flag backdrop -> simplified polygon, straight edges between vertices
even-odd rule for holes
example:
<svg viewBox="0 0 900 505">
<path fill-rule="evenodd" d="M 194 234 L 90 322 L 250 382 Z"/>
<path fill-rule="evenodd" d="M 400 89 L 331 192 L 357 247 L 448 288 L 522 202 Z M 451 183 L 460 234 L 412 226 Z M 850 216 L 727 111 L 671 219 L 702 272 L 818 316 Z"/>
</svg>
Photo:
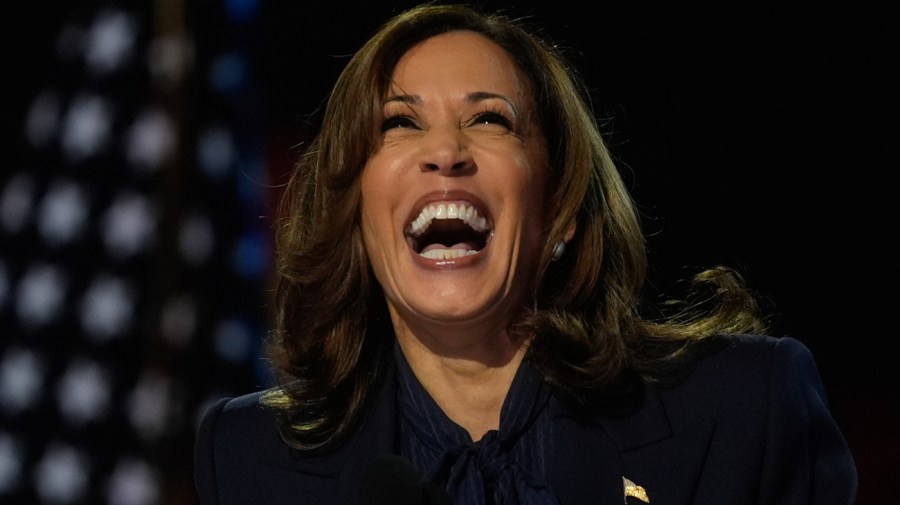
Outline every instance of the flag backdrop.
<svg viewBox="0 0 900 505">
<path fill-rule="evenodd" d="M 32 66 L 44 74 L 24 105 L 14 158 L 9 151 L 0 181 L 0 504 L 55 504 L 166 505 L 194 503 L 191 445 L 200 414 L 213 399 L 267 386 L 271 378 L 258 350 L 266 332 L 271 220 L 271 187 L 265 167 L 259 100 L 252 58 L 256 2 L 82 2 L 56 7 L 67 9 L 52 42 L 51 57 Z"/>
</svg>

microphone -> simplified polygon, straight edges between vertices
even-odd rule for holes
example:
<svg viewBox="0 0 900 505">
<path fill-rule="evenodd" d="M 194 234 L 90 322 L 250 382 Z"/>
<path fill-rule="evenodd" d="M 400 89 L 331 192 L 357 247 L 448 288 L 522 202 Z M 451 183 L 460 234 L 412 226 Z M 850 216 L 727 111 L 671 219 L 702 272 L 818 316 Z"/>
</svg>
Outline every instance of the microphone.
<svg viewBox="0 0 900 505">
<path fill-rule="evenodd" d="M 436 484 L 423 480 L 421 473 L 410 461 L 398 455 L 391 454 L 381 456 L 374 461 L 363 474 L 360 488 L 359 505 L 453 505 L 449 495 Z"/>
</svg>

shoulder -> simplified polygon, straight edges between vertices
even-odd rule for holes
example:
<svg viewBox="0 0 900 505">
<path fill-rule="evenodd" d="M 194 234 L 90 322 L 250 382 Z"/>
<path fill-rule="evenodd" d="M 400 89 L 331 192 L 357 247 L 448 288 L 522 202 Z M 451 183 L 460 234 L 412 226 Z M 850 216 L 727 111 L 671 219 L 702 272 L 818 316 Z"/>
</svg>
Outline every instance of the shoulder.
<svg viewBox="0 0 900 505">
<path fill-rule="evenodd" d="M 224 397 L 219 399 L 208 407 L 202 420 L 205 423 L 216 422 L 223 419 L 228 420 L 236 418 L 257 418 L 261 417 L 263 408 L 260 402 L 263 391 L 255 392 L 236 397 Z"/>
<path fill-rule="evenodd" d="M 822 381 L 809 348 L 796 338 L 741 334 L 715 336 L 697 346 L 687 379 L 676 386 L 659 388 L 675 418 L 682 414 L 687 417 L 704 414 L 716 417 L 735 417 L 748 424 L 756 416 L 762 424 L 776 406 L 779 412 L 797 411 L 810 407 L 827 408 Z"/>
<path fill-rule="evenodd" d="M 716 376 L 740 381 L 751 378 L 769 379 L 772 373 L 786 372 L 791 368 L 802 364 L 801 372 L 819 374 L 815 368 L 813 356 L 808 347 L 799 340 L 792 337 L 776 337 L 765 335 L 742 334 L 718 335 L 698 344 L 695 354 L 695 360 L 692 364 L 692 375 L 701 377 Z"/>
<path fill-rule="evenodd" d="M 233 398 L 222 398 L 209 407 L 203 417 L 197 433 L 197 442 L 217 451 L 270 446 L 273 441 L 280 441 L 276 419 L 273 412 L 260 404 L 261 391 Z"/>
<path fill-rule="evenodd" d="M 826 392 L 812 352 L 797 338 L 744 335 L 718 337 L 718 350 L 698 360 L 693 373 L 680 391 L 676 388 L 662 393 L 674 424 L 704 415 L 715 420 L 715 447 L 726 448 L 746 460 L 759 462 L 762 501 L 772 502 L 783 493 L 787 482 L 792 480 L 799 495 L 810 496 L 813 503 L 852 503 L 856 492 L 857 475 L 854 460 L 845 439 L 829 408 Z"/>
<path fill-rule="evenodd" d="M 360 475 L 378 456 L 395 451 L 396 432 L 395 407 L 392 382 L 387 380 L 381 392 L 376 392 L 361 416 L 360 423 L 340 444 L 324 452 L 301 452 L 289 445 L 282 436 L 275 411 L 261 404 L 262 391 L 234 398 L 223 398 L 208 408 L 197 431 L 195 446 L 195 487 L 202 505 L 265 503 L 269 505 L 293 505 L 302 496 L 304 503 L 353 503 Z"/>
<path fill-rule="evenodd" d="M 273 483 L 280 470 L 289 471 L 293 463 L 292 449 L 282 441 L 274 413 L 260 404 L 261 391 L 238 397 L 220 399 L 208 408 L 201 421 L 196 435 L 194 456 L 195 470 L 195 486 L 202 504 L 240 503 L 242 499 L 257 496 L 265 482 Z M 272 486 L 264 490 L 277 496 L 270 503 L 281 503 L 277 497 L 280 492 L 278 486 Z"/>
</svg>

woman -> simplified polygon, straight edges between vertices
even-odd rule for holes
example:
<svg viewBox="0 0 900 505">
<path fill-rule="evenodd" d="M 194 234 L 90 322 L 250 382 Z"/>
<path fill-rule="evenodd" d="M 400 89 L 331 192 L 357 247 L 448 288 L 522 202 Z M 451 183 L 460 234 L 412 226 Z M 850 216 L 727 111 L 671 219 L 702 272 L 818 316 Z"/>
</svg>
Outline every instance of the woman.
<svg viewBox="0 0 900 505">
<path fill-rule="evenodd" d="M 809 351 L 796 340 L 766 337 L 752 299 L 735 273 L 718 267 L 697 275 L 698 302 L 656 319 L 642 318 L 641 293 L 646 266 L 643 236 L 635 210 L 587 106 L 580 82 L 558 53 L 521 23 L 461 6 L 429 4 L 406 11 L 388 22 L 351 59 L 332 90 L 319 135 L 299 164 L 290 185 L 292 196 L 280 234 L 277 324 L 268 348 L 279 377 L 278 388 L 217 403 L 206 416 L 197 437 L 197 487 L 202 503 L 422 503 L 491 504 L 657 503 L 852 503 L 857 491 L 853 459 L 825 404 L 822 385 Z"/>
</svg>

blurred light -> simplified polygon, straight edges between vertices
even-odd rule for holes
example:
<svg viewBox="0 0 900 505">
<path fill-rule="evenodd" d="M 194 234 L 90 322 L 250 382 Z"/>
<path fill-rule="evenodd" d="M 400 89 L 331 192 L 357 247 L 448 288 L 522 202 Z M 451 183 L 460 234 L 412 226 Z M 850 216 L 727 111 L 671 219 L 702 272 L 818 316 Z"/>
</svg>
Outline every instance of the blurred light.
<svg viewBox="0 0 900 505">
<path fill-rule="evenodd" d="M 172 120 L 166 112 L 154 107 L 143 111 L 135 121 L 127 135 L 127 141 L 126 154 L 129 162 L 136 168 L 140 170 L 155 171 L 166 161 L 174 155 L 177 145 L 177 132 Z"/>
<path fill-rule="evenodd" d="M 184 347 L 192 341 L 198 322 L 198 315 L 193 297 L 187 294 L 168 299 L 163 306 L 160 318 L 161 332 L 163 338 L 172 345 L 179 348 Z"/>
<path fill-rule="evenodd" d="M 85 50 L 85 57 L 88 68 L 96 75 L 102 75 L 110 73 L 120 68 L 125 60 L 131 55 L 135 41 L 135 36 L 138 27 L 136 22 L 131 15 L 121 11 L 108 9 L 98 13 L 90 29 Z"/>
<path fill-rule="evenodd" d="M 18 286 L 16 298 L 16 313 L 25 327 L 35 328 L 49 323 L 59 316 L 67 289 L 68 280 L 63 270 L 56 266 L 48 264 L 39 264 L 30 266 L 23 276 Z"/>
<path fill-rule="evenodd" d="M 247 62 L 244 57 L 236 53 L 225 53 L 216 58 L 211 65 L 210 78 L 211 87 L 221 93 L 226 95 L 235 93 L 243 89 L 247 86 L 249 75 Z"/>
<path fill-rule="evenodd" d="M 57 91 L 43 91 L 33 101 L 26 115 L 24 129 L 26 138 L 33 147 L 39 149 L 47 147 L 58 135 L 60 126 L 61 110 L 61 100 Z"/>
<path fill-rule="evenodd" d="M 250 331 L 244 323 L 235 318 L 232 318 L 221 321 L 215 331 L 214 340 L 214 347 L 217 354 L 223 359 L 232 363 L 240 363 L 248 360 L 251 347 L 253 343 Z"/>
<path fill-rule="evenodd" d="M 8 269 L 5 262 L 0 257 L 0 309 L 4 308 L 9 297 L 9 293 L 11 284 Z"/>
<path fill-rule="evenodd" d="M 265 162 L 261 157 L 254 155 L 258 153 L 248 153 L 239 159 L 239 171 L 240 175 L 237 179 L 239 195 L 241 199 L 241 203 L 248 209 L 258 209 L 262 207 L 266 197 L 265 184 L 260 178 L 264 172 Z"/>
<path fill-rule="evenodd" d="M 19 441 L 11 435 L 4 432 L 0 432 L 0 495 L 10 492 L 16 488 L 21 478 L 23 463 L 23 450 Z"/>
<path fill-rule="evenodd" d="M 31 177 L 22 172 L 9 179 L 0 197 L 0 221 L 7 232 L 14 233 L 19 232 L 31 215 L 35 196 L 35 184 Z"/>
<path fill-rule="evenodd" d="M 196 266 L 200 265 L 208 260 L 214 250 L 215 244 L 214 234 L 211 222 L 207 216 L 194 213 L 185 218 L 180 229 L 179 240 L 179 250 L 186 263 Z"/>
<path fill-rule="evenodd" d="M 145 461 L 132 457 L 122 459 L 117 463 L 108 483 L 107 500 L 109 505 L 150 505 L 158 503 L 160 494 L 159 490 L 158 477 L 150 466 Z"/>
<path fill-rule="evenodd" d="M 81 502 L 86 491 L 89 479 L 90 460 L 82 452 L 63 444 L 55 443 L 47 449 L 36 467 L 34 476 L 36 490 L 43 503 L 50 504 L 64 504 Z"/>
<path fill-rule="evenodd" d="M 262 232 L 256 231 L 250 231 L 242 236 L 237 242 L 233 251 L 232 263 L 234 271 L 245 279 L 254 280 L 259 280 L 264 278 L 268 272 L 269 256 L 268 242 L 267 238 Z"/>
<path fill-rule="evenodd" d="M 33 407 L 40 399 L 42 393 L 46 366 L 43 359 L 35 353 L 24 349 L 9 348 L 0 362 L 0 403 L 5 413 L 14 415 Z"/>
<path fill-rule="evenodd" d="M 123 335 L 132 323 L 135 301 L 135 294 L 130 282 L 107 274 L 98 274 L 93 280 L 83 296 L 81 306 L 81 323 L 87 335 L 96 340 L 104 340 L 109 338 Z"/>
<path fill-rule="evenodd" d="M 79 236 L 84 228 L 88 214 L 88 198 L 84 190 L 76 183 L 69 181 L 56 181 L 51 186 L 43 198 L 38 216 L 38 229 L 45 242 L 50 246 L 55 247 L 70 242 Z"/>
<path fill-rule="evenodd" d="M 71 105 L 65 116 L 61 142 L 63 150 L 71 161 L 76 162 L 99 154 L 109 144 L 112 126 L 112 118 L 114 111 L 113 105 L 106 99 L 98 96 L 84 95 L 77 98 Z"/>
<path fill-rule="evenodd" d="M 230 19 L 237 24 L 243 24 L 255 18 L 259 10 L 259 0 L 226 0 L 225 7 Z"/>
<path fill-rule="evenodd" d="M 236 158 L 236 153 L 231 132 L 223 126 L 214 126 L 208 128 L 202 133 L 198 143 L 197 152 L 197 160 L 200 167 L 209 178 L 215 180 L 220 180 L 230 173 Z"/>
<path fill-rule="evenodd" d="M 57 386 L 57 398 L 60 409 L 66 422 L 75 427 L 94 421 L 105 415 L 109 405 L 112 385 L 108 374 L 105 369 L 95 362 L 82 358 L 76 358 L 71 361 L 66 371 Z"/>
<path fill-rule="evenodd" d="M 183 80 L 189 69 L 193 68 L 194 60 L 194 48 L 191 40 L 177 35 L 165 35 L 154 38 L 148 49 L 148 65 L 151 73 L 157 81 L 167 86 L 172 87 L 179 85 Z"/>
<path fill-rule="evenodd" d="M 150 440 L 156 439 L 165 433 L 172 413 L 172 404 L 173 390 L 170 379 L 166 376 L 153 371 L 149 371 L 144 373 L 129 397 L 128 404 L 128 416 L 131 423 L 142 438 Z"/>
<path fill-rule="evenodd" d="M 103 240 L 112 255 L 118 258 L 126 258 L 143 252 L 154 237 L 156 228 L 156 218 L 155 213 L 147 197 L 140 194 L 129 192 L 123 192 L 117 196 L 106 212 L 103 223 Z"/>
</svg>

